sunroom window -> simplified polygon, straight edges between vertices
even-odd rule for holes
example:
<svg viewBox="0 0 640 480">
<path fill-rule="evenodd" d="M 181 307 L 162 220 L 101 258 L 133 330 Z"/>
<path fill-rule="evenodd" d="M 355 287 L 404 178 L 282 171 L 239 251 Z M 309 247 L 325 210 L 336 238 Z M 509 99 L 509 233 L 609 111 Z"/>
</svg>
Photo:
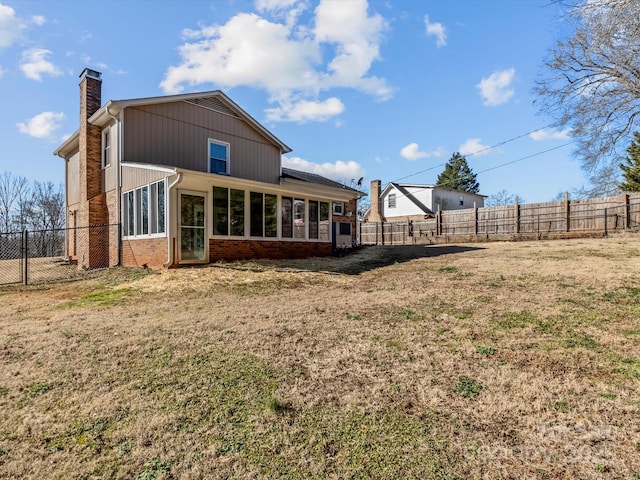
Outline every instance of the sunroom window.
<svg viewBox="0 0 640 480">
<path fill-rule="evenodd" d="M 124 193 L 122 210 L 123 218 L 123 236 L 127 237 L 157 235 L 165 234 L 165 213 L 166 209 L 165 180 L 160 180 L 149 185 L 145 185 Z"/>
</svg>

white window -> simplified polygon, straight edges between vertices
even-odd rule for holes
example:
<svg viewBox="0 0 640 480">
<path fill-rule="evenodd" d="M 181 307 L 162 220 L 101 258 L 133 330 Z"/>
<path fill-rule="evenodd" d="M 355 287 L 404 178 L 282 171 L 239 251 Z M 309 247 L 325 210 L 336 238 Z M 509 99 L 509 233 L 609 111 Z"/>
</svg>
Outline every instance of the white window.
<svg viewBox="0 0 640 480">
<path fill-rule="evenodd" d="M 110 128 L 106 128 L 102 133 L 102 168 L 106 168 L 110 165 L 110 161 L 111 139 Z"/>
<path fill-rule="evenodd" d="M 123 194 L 123 205 L 122 209 L 123 217 L 123 237 L 151 236 L 164 236 L 165 232 L 165 214 L 166 208 L 165 201 L 166 197 L 165 192 L 165 179 L 148 185 L 142 186 L 136 189 Z"/>
<path fill-rule="evenodd" d="M 225 142 L 209 139 L 208 142 L 208 168 L 210 173 L 224 174 L 229 175 L 230 171 L 229 167 L 230 149 L 230 144 Z"/>
<path fill-rule="evenodd" d="M 396 208 L 396 194 L 394 193 L 388 195 L 388 208 Z"/>
<path fill-rule="evenodd" d="M 333 214 L 336 215 L 344 215 L 344 203 L 342 202 L 333 202 Z"/>
</svg>

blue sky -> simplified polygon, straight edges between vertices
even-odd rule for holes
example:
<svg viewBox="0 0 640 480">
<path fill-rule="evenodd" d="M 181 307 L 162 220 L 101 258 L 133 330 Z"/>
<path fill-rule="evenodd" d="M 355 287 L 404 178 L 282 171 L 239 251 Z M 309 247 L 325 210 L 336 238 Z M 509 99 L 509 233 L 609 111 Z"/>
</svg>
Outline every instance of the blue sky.
<svg viewBox="0 0 640 480">
<path fill-rule="evenodd" d="M 504 189 L 528 202 L 550 201 L 560 193 L 583 185 L 586 181 L 574 156 L 570 133 L 549 127 L 555 120 L 537 114 L 532 87 L 544 58 L 563 29 L 556 5 L 547 0 L 310 0 L 72 1 L 0 1 L 0 138 L 3 147 L 0 170 L 40 181 L 63 182 L 64 162 L 51 154 L 57 146 L 78 128 L 78 76 L 86 66 L 103 73 L 102 101 L 221 89 L 294 150 L 282 161 L 285 166 L 310 171 L 348 182 L 363 176 L 367 185 L 371 179 L 426 184 L 434 183 L 453 151 L 465 154 L 480 183 L 481 193 L 489 196 Z"/>
</svg>

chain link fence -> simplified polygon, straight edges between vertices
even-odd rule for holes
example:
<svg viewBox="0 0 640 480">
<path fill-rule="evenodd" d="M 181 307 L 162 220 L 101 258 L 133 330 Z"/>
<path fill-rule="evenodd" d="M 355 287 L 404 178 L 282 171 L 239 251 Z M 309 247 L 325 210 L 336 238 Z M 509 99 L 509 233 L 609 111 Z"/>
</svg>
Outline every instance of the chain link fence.
<svg viewBox="0 0 640 480">
<path fill-rule="evenodd" d="M 119 225 L 99 225 L 72 229 L 57 229 L 4 233 L 0 233 L 0 285 L 19 284 L 31 284 L 54 280 L 71 279 L 84 276 L 86 271 L 117 264 L 118 251 L 117 240 L 119 233 Z M 86 261 L 85 256 L 91 256 L 90 261 Z"/>
</svg>

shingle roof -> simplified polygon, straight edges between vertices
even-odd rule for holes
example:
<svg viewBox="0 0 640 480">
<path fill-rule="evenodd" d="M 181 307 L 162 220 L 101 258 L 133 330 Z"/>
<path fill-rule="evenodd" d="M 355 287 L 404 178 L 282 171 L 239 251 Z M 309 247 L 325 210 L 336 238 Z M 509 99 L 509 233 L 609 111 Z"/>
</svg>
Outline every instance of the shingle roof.
<svg viewBox="0 0 640 480">
<path fill-rule="evenodd" d="M 355 193 L 362 193 L 357 190 L 325 177 L 315 174 L 282 167 L 282 178 L 289 178 L 306 182 L 318 184 L 331 187 L 338 188 L 351 191 Z"/>
</svg>

